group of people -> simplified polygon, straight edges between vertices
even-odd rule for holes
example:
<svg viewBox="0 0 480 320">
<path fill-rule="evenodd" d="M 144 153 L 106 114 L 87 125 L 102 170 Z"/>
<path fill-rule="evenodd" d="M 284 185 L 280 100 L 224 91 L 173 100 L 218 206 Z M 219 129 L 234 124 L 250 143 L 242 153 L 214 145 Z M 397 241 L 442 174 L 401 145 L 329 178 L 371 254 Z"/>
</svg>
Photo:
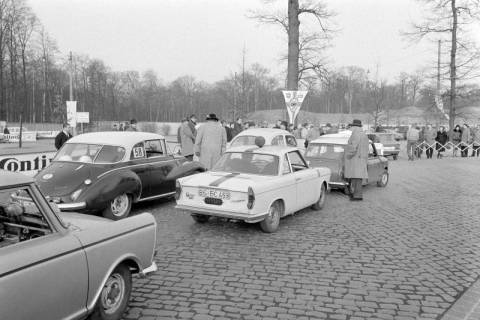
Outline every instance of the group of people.
<svg viewBox="0 0 480 320">
<path fill-rule="evenodd" d="M 461 157 L 467 157 L 469 148 L 472 145 L 472 157 L 479 157 L 480 145 L 480 127 L 478 126 L 470 128 L 471 127 L 465 122 L 461 128 L 460 125 L 456 125 L 449 140 L 449 136 L 445 127 L 441 125 L 437 131 L 429 123 L 426 127 L 422 128 L 415 124 L 411 126 L 407 132 L 407 150 L 408 160 L 412 161 L 416 158 L 420 158 L 424 148 L 428 160 L 433 158 L 434 148 L 437 152 L 437 158 L 441 159 L 446 149 L 450 147 L 447 143 L 450 139 L 453 144 L 453 156 L 457 156 L 458 149 L 460 151 Z"/>
<path fill-rule="evenodd" d="M 129 121 L 121 122 L 117 124 L 118 123 L 114 123 L 113 126 L 113 130 L 116 131 L 138 131 L 137 128 L 137 121 L 136 119 L 132 119 Z"/>
</svg>

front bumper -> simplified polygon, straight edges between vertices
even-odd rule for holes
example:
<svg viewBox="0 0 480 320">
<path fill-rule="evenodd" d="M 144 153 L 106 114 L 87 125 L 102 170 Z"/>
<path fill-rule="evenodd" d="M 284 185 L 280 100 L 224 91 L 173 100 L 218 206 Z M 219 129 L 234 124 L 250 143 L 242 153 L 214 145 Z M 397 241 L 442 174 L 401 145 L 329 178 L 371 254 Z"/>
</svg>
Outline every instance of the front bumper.
<svg viewBox="0 0 480 320">
<path fill-rule="evenodd" d="M 253 214 L 245 214 L 225 211 L 216 209 L 208 208 L 201 208 L 183 205 L 178 205 L 177 203 L 176 209 L 184 210 L 192 213 L 205 214 L 203 215 L 213 216 L 232 219 L 238 220 L 242 220 L 248 223 L 254 223 L 259 222 L 265 219 L 269 212 Z"/>
<path fill-rule="evenodd" d="M 57 204 L 58 208 L 62 211 L 73 211 L 80 210 L 86 208 L 86 202 L 77 202 L 75 203 L 59 203 Z"/>
<path fill-rule="evenodd" d="M 145 277 L 149 274 L 157 271 L 158 269 L 158 267 L 155 261 L 152 261 L 152 264 L 148 267 L 142 270 L 139 274 L 141 277 Z"/>
</svg>

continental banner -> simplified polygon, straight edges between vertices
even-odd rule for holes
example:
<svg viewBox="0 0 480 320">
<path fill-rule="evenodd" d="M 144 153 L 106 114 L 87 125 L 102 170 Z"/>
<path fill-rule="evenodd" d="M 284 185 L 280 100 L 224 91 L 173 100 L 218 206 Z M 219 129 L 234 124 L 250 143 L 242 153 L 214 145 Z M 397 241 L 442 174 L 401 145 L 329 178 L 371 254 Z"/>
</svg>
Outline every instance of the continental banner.
<svg viewBox="0 0 480 320">
<path fill-rule="evenodd" d="M 15 172 L 19 172 L 31 176 L 35 175 L 39 170 L 41 170 L 47 166 L 55 156 L 56 152 L 41 152 L 43 153 L 20 154 L 0 155 L 0 169 Z"/>
</svg>

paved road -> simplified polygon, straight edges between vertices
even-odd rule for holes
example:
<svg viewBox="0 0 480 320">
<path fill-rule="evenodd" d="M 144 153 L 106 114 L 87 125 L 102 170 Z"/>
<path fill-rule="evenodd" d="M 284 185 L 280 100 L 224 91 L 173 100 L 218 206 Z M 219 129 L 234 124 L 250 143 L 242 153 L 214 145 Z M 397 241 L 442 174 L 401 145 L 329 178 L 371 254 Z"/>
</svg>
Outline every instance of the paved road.
<svg viewBox="0 0 480 320">
<path fill-rule="evenodd" d="M 319 212 L 305 210 L 282 220 L 278 232 L 274 234 L 261 233 L 258 226 L 215 219 L 207 224 L 197 224 L 187 215 L 174 209 L 172 201 L 158 201 L 137 206 L 136 211 L 153 211 L 159 225 L 157 262 L 160 270 L 148 279 L 135 279 L 133 297 L 125 319 L 374 319 L 440 319 L 447 314 L 466 314 L 471 311 L 471 303 L 454 304 L 480 275 L 480 159 L 451 158 L 441 160 L 399 161 L 391 162 L 391 179 L 387 188 L 367 187 L 364 202 L 351 202 L 340 192 L 330 192 L 325 209 Z"/>
</svg>

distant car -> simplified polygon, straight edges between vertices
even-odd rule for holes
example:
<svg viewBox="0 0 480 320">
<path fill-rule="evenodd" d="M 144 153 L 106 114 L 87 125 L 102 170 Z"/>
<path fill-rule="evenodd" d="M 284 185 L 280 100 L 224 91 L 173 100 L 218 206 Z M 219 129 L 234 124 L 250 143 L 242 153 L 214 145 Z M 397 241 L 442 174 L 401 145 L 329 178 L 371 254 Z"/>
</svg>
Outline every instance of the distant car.
<svg viewBox="0 0 480 320">
<path fill-rule="evenodd" d="M 304 140 L 299 141 L 289 132 L 285 130 L 272 128 L 252 128 L 243 131 L 236 135 L 229 144 L 228 148 L 232 147 L 249 146 L 255 146 L 255 138 L 259 136 L 263 137 L 265 140 L 265 146 L 282 146 L 299 147 L 300 149 L 304 149 Z"/>
<path fill-rule="evenodd" d="M 324 135 L 313 141 L 309 144 L 305 154 L 305 158 L 311 167 L 327 167 L 331 169 L 331 177 L 329 183 L 329 187 L 343 189 L 346 193 L 353 192 L 348 182 L 344 177 L 344 151 L 351 133 L 344 132 L 337 134 Z M 369 149 L 369 154 L 367 162 L 368 179 L 364 180 L 362 184 L 375 183 L 380 187 L 384 187 L 388 184 L 389 178 L 389 166 L 387 158 L 378 154 L 375 144 L 370 140 Z"/>
<path fill-rule="evenodd" d="M 204 167 L 198 162 L 188 162 L 184 157 L 172 154 L 168 150 L 164 137 L 156 134 L 143 132 L 97 132 L 79 135 L 68 140 L 59 151 L 49 166 L 36 175 L 37 182 L 44 193 L 57 203 L 59 208 L 63 211 L 102 212 L 103 216 L 115 220 L 122 219 L 129 215 L 132 203 L 171 196 L 175 194 L 175 178 L 205 171 Z"/>
<path fill-rule="evenodd" d="M 324 205 L 331 171 L 327 168 L 310 168 L 304 159 L 299 149 L 291 147 L 266 146 L 262 147 L 243 146 L 230 149 L 224 154 L 211 171 L 188 177 L 178 179 L 176 196 L 177 202 L 176 208 L 191 212 L 195 222 L 207 222 L 210 216 L 216 216 L 242 220 L 249 223 L 259 222 L 263 232 L 275 232 L 278 227 L 280 218 L 310 206 L 316 210 L 320 210 Z"/>
<path fill-rule="evenodd" d="M 54 204 L 48 202 L 32 179 L 24 175 L 0 170 L 0 257 L 0 307 L 2 319 L 79 319 L 91 315 L 96 319 L 114 320 L 121 318 L 128 304 L 132 287 L 132 273 L 143 275 L 156 271 L 157 267 L 153 259 L 156 242 L 156 222 L 151 214 L 145 213 L 120 221 L 113 221 L 98 217 L 72 213 L 60 213 Z"/>
<path fill-rule="evenodd" d="M 376 143 L 381 143 L 383 146 L 383 154 L 385 157 L 392 156 L 394 160 L 397 160 L 398 156 L 400 152 L 400 144 L 397 137 L 395 133 L 379 132 L 380 133 L 369 133 L 368 136 L 370 140 Z"/>
</svg>

